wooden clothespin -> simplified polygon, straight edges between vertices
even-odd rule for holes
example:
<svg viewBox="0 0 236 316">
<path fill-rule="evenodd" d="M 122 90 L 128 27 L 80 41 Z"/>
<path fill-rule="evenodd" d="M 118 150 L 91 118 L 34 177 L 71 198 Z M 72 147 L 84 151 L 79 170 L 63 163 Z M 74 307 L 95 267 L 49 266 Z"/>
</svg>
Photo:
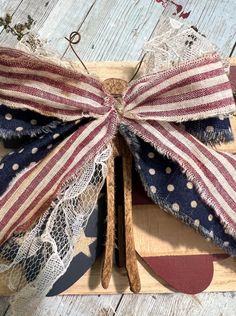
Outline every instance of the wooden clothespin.
<svg viewBox="0 0 236 316">
<path fill-rule="evenodd" d="M 123 186 L 124 198 L 124 220 L 122 221 L 124 224 L 124 235 L 125 265 L 128 276 L 131 291 L 135 293 L 139 292 L 141 288 L 136 256 L 133 231 L 132 210 L 132 157 L 127 145 L 121 136 L 117 135 L 113 143 L 113 155 L 108 162 L 107 189 L 107 235 L 105 249 L 105 254 L 102 273 L 102 286 L 107 289 L 108 287 L 112 272 L 113 257 L 115 242 L 116 207 L 115 194 L 115 158 L 119 156 L 122 158 Z M 115 97 L 119 101 L 124 90 L 127 86 L 127 82 L 121 79 L 112 79 L 114 78 L 104 80 L 104 90 Z M 118 238 L 122 238 L 121 237 L 118 233 Z"/>
</svg>

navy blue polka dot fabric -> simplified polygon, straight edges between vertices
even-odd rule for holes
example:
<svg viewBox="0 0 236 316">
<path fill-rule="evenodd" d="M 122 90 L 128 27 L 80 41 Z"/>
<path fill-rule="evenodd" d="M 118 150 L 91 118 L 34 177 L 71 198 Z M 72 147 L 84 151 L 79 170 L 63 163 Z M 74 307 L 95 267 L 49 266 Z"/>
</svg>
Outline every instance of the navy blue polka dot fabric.
<svg viewBox="0 0 236 316">
<path fill-rule="evenodd" d="M 225 143 L 233 140 L 233 136 L 232 131 L 230 127 L 230 123 L 229 118 L 224 118 L 223 116 L 219 118 L 208 118 L 203 120 L 191 121 L 186 122 L 183 124 L 185 127 L 186 131 L 190 133 L 204 143 L 213 145 L 219 143 Z"/>
<path fill-rule="evenodd" d="M 85 120 L 69 123 L 64 123 L 61 121 L 49 117 L 45 117 L 41 115 L 27 110 L 25 111 L 21 110 L 11 109 L 1 105 L 0 108 L 0 120 L 1 124 L 0 127 L 1 133 L 0 135 L 3 139 L 5 147 L 16 147 L 0 160 L 0 194 L 4 193 L 9 185 L 16 175 L 27 167 L 36 164 L 42 159 L 61 141 L 76 130 L 78 126 L 86 122 Z"/>
<path fill-rule="evenodd" d="M 136 168 L 141 178 L 142 182 L 149 197 L 157 204 L 201 233 L 208 239 L 213 241 L 231 255 L 236 255 L 236 241 L 229 235 L 225 231 L 219 220 L 215 215 L 213 209 L 205 204 L 201 199 L 192 182 L 188 180 L 186 176 L 178 165 L 169 159 L 161 155 L 149 144 L 145 142 L 135 135 L 124 126 L 122 126 L 121 131 L 127 142 L 133 154 Z"/>
</svg>

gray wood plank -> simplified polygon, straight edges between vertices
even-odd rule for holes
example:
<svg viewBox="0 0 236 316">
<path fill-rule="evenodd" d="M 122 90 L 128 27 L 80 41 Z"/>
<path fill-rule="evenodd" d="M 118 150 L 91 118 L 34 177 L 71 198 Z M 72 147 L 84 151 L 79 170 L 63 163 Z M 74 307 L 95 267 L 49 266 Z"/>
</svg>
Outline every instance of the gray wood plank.
<svg viewBox="0 0 236 316">
<path fill-rule="evenodd" d="M 164 316 L 229 316 L 236 315 L 236 311 L 235 294 L 231 293 L 203 293 L 196 295 L 191 295 L 179 294 L 175 294 L 141 295 L 125 295 L 119 305 L 116 312 L 115 316 L 122 316 L 126 315 L 133 316 L 153 316 L 157 315 Z"/>
<path fill-rule="evenodd" d="M 104 296 L 96 295 L 92 295 L 90 296 L 60 296 L 48 298 L 44 299 L 41 304 L 36 311 L 32 311 L 31 316 L 80 316 L 110 316 L 114 315 L 117 306 L 122 296 L 123 295 L 102 295 Z M 5 315 L 4 314 L 8 305 L 5 299 L 0 298 L 0 316 L 10 316 L 10 311 Z"/>
<path fill-rule="evenodd" d="M 51 1 L 43 0 L 38 0 L 37 2 L 34 0 L 21 0 L 15 11 L 11 10 L 6 6 L 6 9 L 3 11 L 13 14 L 13 19 L 12 23 L 19 23 L 27 21 L 27 15 L 29 15 L 33 18 L 36 23 L 35 22 L 34 30 L 36 31 L 40 28 L 41 28 L 48 16 L 51 11 L 55 6 L 59 0 L 49 0 Z M 2 32 L 0 36 L 0 41 L 2 45 L 13 47 L 15 46 L 17 42 L 16 38 L 11 35 L 12 34 L 7 34 L 6 32 Z"/>
<path fill-rule="evenodd" d="M 1 0 L 0 7 L 0 16 L 4 16 L 7 12 L 8 13 L 13 15 L 16 11 L 19 6 L 23 0 L 11 0 L 13 1 L 5 0 Z"/>
<path fill-rule="evenodd" d="M 111 1 L 107 0 L 97 0 L 90 13 L 79 30 L 82 37 L 81 41 L 77 49 L 78 49 L 80 55 L 83 60 L 136 60 L 139 58 L 143 44 L 150 36 L 160 16 L 164 9 L 153 0 L 136 0 L 130 1 L 122 0 L 115 0 Z M 75 58 L 71 50 L 68 50 L 65 57 Z"/>
<path fill-rule="evenodd" d="M 38 28 L 38 32 L 41 38 L 47 39 L 51 47 L 61 56 L 63 55 L 65 51 L 68 46 L 68 42 L 66 41 L 64 37 L 68 37 L 71 32 L 79 29 L 90 12 L 95 4 L 96 0 L 79 1 L 75 4 L 75 0 L 69 0 L 65 1 L 63 0 L 59 0 L 57 4 L 51 11 L 46 21 L 42 26 Z"/>
<path fill-rule="evenodd" d="M 183 6 L 183 10 L 187 12 L 191 11 L 189 17 L 183 21 L 189 24 L 197 26 L 201 33 L 205 34 L 220 50 L 224 55 L 228 56 L 232 50 L 236 40 L 236 21 L 235 17 L 236 7 L 236 0 L 210 0 L 206 1 L 192 0 L 183 0 L 178 2 Z M 170 4 L 166 8 L 162 15 L 175 17 L 173 15 L 176 11 L 176 6 Z"/>
</svg>

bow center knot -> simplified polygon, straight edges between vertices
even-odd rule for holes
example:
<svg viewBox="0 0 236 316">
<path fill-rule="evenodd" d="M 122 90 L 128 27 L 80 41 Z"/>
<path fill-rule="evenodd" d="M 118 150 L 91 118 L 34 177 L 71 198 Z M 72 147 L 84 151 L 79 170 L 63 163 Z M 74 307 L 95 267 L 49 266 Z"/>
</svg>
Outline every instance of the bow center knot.
<svg viewBox="0 0 236 316">
<path fill-rule="evenodd" d="M 112 96 L 115 100 L 115 104 L 114 106 L 117 112 L 121 115 L 123 115 L 124 109 L 123 92 L 127 89 L 128 83 L 128 82 L 122 79 L 116 78 L 110 78 L 105 80 L 104 80 L 102 85 L 103 87 L 104 92 Z"/>
</svg>

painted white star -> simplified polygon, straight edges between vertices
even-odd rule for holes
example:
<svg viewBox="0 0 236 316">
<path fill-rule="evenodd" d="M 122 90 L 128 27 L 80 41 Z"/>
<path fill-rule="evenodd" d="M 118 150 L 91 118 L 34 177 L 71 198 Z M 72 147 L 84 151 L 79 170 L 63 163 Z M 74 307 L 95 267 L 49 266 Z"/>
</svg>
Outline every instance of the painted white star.
<svg viewBox="0 0 236 316">
<path fill-rule="evenodd" d="M 75 247 L 75 255 L 76 255 L 82 252 L 82 254 L 83 252 L 86 256 L 91 257 L 91 254 L 89 246 L 98 238 L 94 237 L 87 237 L 83 230 L 83 232 L 80 237 L 78 242 Z"/>
</svg>

